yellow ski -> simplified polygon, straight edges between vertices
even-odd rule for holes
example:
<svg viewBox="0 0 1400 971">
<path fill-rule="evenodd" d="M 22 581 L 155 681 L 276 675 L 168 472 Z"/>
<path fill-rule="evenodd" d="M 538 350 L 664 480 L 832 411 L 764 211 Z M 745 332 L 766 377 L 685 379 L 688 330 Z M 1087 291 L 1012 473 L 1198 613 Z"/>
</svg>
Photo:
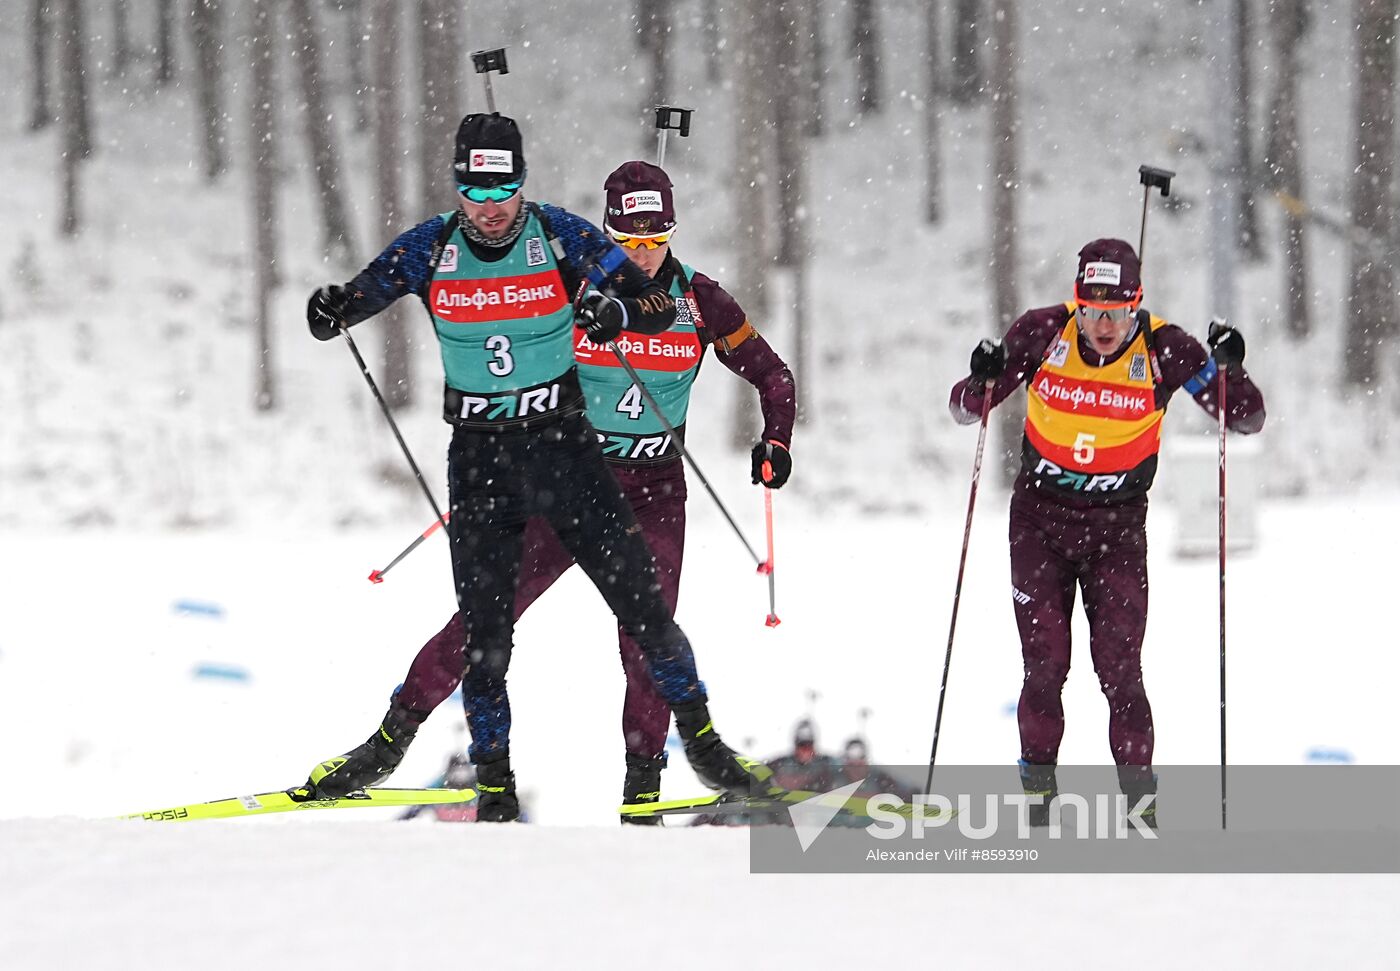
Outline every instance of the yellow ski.
<svg viewBox="0 0 1400 971">
<path fill-rule="evenodd" d="M 125 815 L 121 818 L 157 821 L 184 821 L 200 819 L 230 818 L 302 810 L 399 807 L 468 802 L 476 797 L 476 790 L 423 788 L 414 789 L 376 788 L 363 789 L 341 798 L 315 799 L 305 786 L 292 789 L 246 795 L 213 801 Z"/>
</svg>

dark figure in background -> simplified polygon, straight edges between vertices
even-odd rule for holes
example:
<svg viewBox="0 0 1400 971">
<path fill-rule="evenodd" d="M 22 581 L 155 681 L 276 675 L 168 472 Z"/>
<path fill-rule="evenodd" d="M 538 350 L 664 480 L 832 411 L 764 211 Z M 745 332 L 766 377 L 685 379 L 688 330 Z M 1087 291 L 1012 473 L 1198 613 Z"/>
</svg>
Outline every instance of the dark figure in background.
<svg viewBox="0 0 1400 971">
<path fill-rule="evenodd" d="M 1002 341 L 984 341 L 972 352 L 971 375 L 952 388 L 950 408 L 959 424 L 978 422 L 988 382 L 994 406 L 1022 384 L 1029 390 L 1020 471 L 1011 498 L 1010 533 L 1012 596 L 1022 647 L 1025 676 L 1018 709 L 1022 778 L 1027 793 L 1047 797 L 1032 822 L 1044 822 L 1049 801 L 1056 794 L 1055 765 L 1065 722 L 1060 693 L 1070 666 L 1070 614 L 1079 588 L 1091 629 L 1090 653 L 1109 707 L 1109 743 L 1129 806 L 1149 796 L 1143 820 L 1155 824 L 1155 778 L 1152 772 L 1153 722 L 1142 676 L 1141 655 L 1148 605 L 1145 522 L 1148 490 L 1155 474 L 1163 419 L 1171 394 L 1182 388 L 1210 415 L 1215 417 L 1217 368 L 1226 372 L 1228 428 L 1241 433 L 1259 432 L 1266 420 L 1262 396 L 1243 368 L 1245 341 L 1234 327 L 1212 328 L 1209 351 L 1185 331 L 1143 311 L 1139 260 L 1128 242 L 1100 238 L 1081 248 L 1073 300 L 1029 311 L 1014 322 Z"/>
<path fill-rule="evenodd" d="M 818 752 L 816 745 L 817 734 L 815 724 L 809 719 L 803 719 L 794 727 L 793 752 L 775 758 L 768 763 L 773 772 L 773 783 L 787 789 L 826 792 L 840 785 L 840 763 L 832 756 Z"/>
</svg>

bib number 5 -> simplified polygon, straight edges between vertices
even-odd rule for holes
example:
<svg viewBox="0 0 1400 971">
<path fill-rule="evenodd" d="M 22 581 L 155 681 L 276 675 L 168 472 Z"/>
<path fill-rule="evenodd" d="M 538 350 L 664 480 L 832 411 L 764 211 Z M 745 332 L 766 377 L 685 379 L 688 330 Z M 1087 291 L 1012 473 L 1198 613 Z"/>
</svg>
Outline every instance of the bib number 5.
<svg viewBox="0 0 1400 971">
<path fill-rule="evenodd" d="M 493 335 L 485 340 L 485 349 L 492 352 L 495 359 L 487 363 L 487 367 L 490 373 L 498 377 L 505 377 L 514 371 L 515 363 L 510 352 L 511 343 L 509 337 L 502 335 Z"/>
<path fill-rule="evenodd" d="M 1093 461 L 1095 454 L 1094 442 L 1097 436 L 1085 433 L 1078 433 L 1071 452 L 1075 461 L 1082 465 L 1086 465 Z"/>
</svg>

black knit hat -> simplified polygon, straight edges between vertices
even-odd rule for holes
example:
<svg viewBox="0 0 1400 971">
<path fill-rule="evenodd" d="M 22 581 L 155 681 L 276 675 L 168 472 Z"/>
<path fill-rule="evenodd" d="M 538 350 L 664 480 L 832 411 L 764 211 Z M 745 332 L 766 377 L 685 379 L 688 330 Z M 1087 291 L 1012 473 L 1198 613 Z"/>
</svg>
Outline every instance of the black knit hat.
<svg viewBox="0 0 1400 971">
<path fill-rule="evenodd" d="M 459 186 L 489 187 L 524 181 L 526 172 L 522 137 L 515 120 L 497 113 L 472 113 L 463 118 L 456 135 L 454 158 L 454 176 Z"/>
</svg>

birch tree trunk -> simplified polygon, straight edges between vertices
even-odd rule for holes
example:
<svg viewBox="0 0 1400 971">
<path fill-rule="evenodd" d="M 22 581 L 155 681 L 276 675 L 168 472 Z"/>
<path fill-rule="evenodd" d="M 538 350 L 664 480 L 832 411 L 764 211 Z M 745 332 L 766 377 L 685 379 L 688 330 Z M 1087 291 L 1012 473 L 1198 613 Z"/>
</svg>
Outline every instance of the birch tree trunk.
<svg viewBox="0 0 1400 971">
<path fill-rule="evenodd" d="M 850 50 L 855 64 L 856 80 L 856 100 L 858 113 L 862 115 L 878 113 L 881 109 L 881 59 L 877 0 L 851 0 L 851 37 Z"/>
<path fill-rule="evenodd" d="M 940 113 L 942 109 L 943 89 L 941 75 L 941 59 L 939 55 L 938 4 L 931 0 L 925 4 L 925 61 L 926 69 L 924 114 L 926 147 L 925 184 L 925 221 L 936 226 L 941 220 L 941 154 Z"/>
<path fill-rule="evenodd" d="M 320 35 L 309 0 L 287 0 L 294 57 L 298 70 L 302 95 L 305 130 L 321 210 L 323 252 L 334 264 L 347 266 L 354 250 L 353 236 L 345 203 L 346 187 L 342 180 L 337 130 L 324 90 L 321 71 Z"/>
<path fill-rule="evenodd" d="M 420 102 L 417 128 L 420 134 L 418 150 L 419 196 L 425 212 L 447 211 L 457 206 L 457 194 L 450 170 L 456 128 L 466 111 L 465 87 L 462 76 L 463 54 L 462 26 L 459 5 L 451 0 L 421 0 L 419 23 Z"/>
<path fill-rule="evenodd" d="M 274 49 L 276 0 L 249 0 L 252 20 L 251 46 L 250 131 L 252 205 L 254 250 L 252 257 L 254 272 L 256 379 L 255 407 L 260 411 L 274 410 L 277 404 L 277 385 L 274 364 L 272 305 L 278 283 L 277 220 L 276 194 L 278 151 L 274 105 L 277 99 Z"/>
<path fill-rule="evenodd" d="M 1255 203 L 1257 170 L 1254 162 L 1252 112 L 1252 92 L 1251 67 L 1255 43 L 1250 0 L 1234 0 L 1236 51 L 1240 80 L 1235 117 L 1236 139 L 1239 149 L 1238 169 L 1239 199 L 1239 249 L 1251 263 L 1263 260 Z"/>
<path fill-rule="evenodd" d="M 1354 225 L 1372 238 L 1372 243 L 1351 243 L 1344 379 L 1352 387 L 1364 387 L 1380 381 L 1380 361 L 1390 358 L 1397 325 L 1394 248 L 1393 156 L 1395 151 L 1396 35 L 1397 0 L 1356 0 L 1357 76 L 1353 86 L 1355 146 L 1350 208 Z"/>
<path fill-rule="evenodd" d="M 112 0 L 111 10 L 113 21 L 113 44 L 110 77 L 121 77 L 126 74 L 131 60 L 130 29 L 130 7 L 129 0 Z"/>
<path fill-rule="evenodd" d="M 156 53 L 157 59 L 156 82 L 158 87 L 162 87 L 172 81 L 175 73 L 174 60 L 174 36 L 176 11 L 174 0 L 157 0 L 157 38 Z"/>
<path fill-rule="evenodd" d="M 192 45 L 194 49 L 198 106 L 202 134 L 201 145 L 206 180 L 212 182 L 228 170 L 226 137 L 227 121 L 224 112 L 224 78 L 220 0 L 192 0 L 190 19 Z"/>
<path fill-rule="evenodd" d="M 401 32 L 398 0 L 370 0 L 368 33 L 374 40 L 372 65 L 373 81 L 375 177 L 381 230 L 391 237 L 406 228 L 402 211 L 403 158 L 401 126 L 403 77 L 400 60 Z M 384 397 L 391 408 L 400 408 L 411 404 L 413 393 L 412 357 L 406 308 L 400 303 L 381 314 L 384 327 Z"/>
<path fill-rule="evenodd" d="M 1306 253 L 1305 221 L 1300 206 L 1303 196 L 1303 179 L 1298 99 L 1298 47 L 1307 29 L 1307 0 L 1273 0 L 1269 18 L 1276 61 L 1275 80 L 1269 114 L 1271 121 L 1266 151 L 1265 167 L 1270 187 L 1286 196 L 1283 220 L 1284 279 L 1287 333 L 1296 340 L 1306 339 L 1311 332 L 1309 298 L 1310 289 Z"/>
<path fill-rule="evenodd" d="M 730 42 L 734 55 L 734 77 L 744 82 L 736 84 L 734 178 L 731 184 L 736 272 L 732 292 L 754 325 L 761 330 L 768 321 L 770 308 L 767 281 L 771 250 L 770 183 L 773 111 L 770 97 L 772 72 L 763 32 L 766 21 L 761 7 L 748 3 L 738 3 L 730 8 Z M 757 408 L 753 395 L 740 392 L 734 398 L 736 405 L 731 440 L 737 448 L 750 448 L 757 425 Z"/>
<path fill-rule="evenodd" d="M 51 70 L 49 62 L 49 42 L 52 35 L 50 0 L 33 0 L 30 19 L 31 35 L 30 51 L 31 55 L 31 102 L 29 124 L 30 130 L 40 130 L 52 122 L 54 117 L 50 102 L 48 78 Z"/>
<path fill-rule="evenodd" d="M 1016 196 L 1019 178 L 1017 148 L 1019 122 L 1017 108 L 1016 0 L 991 0 L 990 11 L 993 67 L 989 75 L 994 79 L 989 89 L 992 96 L 992 216 L 989 284 L 993 297 L 996 335 L 1004 334 L 1019 314 L 1019 266 L 1017 256 L 1017 219 Z M 1018 406 L 1021 395 L 1018 391 L 1015 400 L 1007 399 L 998 410 L 1001 481 L 1008 486 L 1014 481 L 1018 468 L 1024 409 Z"/>
<path fill-rule="evenodd" d="M 799 109 L 804 81 L 802 45 L 798 35 L 805 19 L 802 0 L 772 0 L 777 81 L 773 90 L 776 125 L 775 155 L 778 185 L 780 239 L 777 252 L 777 264 L 791 273 L 789 317 L 793 331 L 795 380 L 802 389 L 801 402 L 812 401 L 813 369 L 805 296 L 809 255 L 805 219 L 805 166 L 804 119 Z M 811 408 L 799 407 L 798 418 L 805 421 L 811 415 Z"/>
<path fill-rule="evenodd" d="M 950 95 L 957 104 L 968 105 L 980 99 L 984 82 L 981 62 L 981 36 L 984 26 L 981 22 L 984 0 L 953 0 L 953 22 L 951 28 L 952 50 Z"/>
<path fill-rule="evenodd" d="M 70 237 L 77 235 L 81 228 L 81 215 L 79 169 L 81 161 L 91 155 L 91 139 L 88 123 L 86 76 L 83 70 L 85 39 L 82 0 L 63 0 L 57 10 L 61 29 L 58 33 L 60 102 L 59 117 L 61 126 L 62 220 L 61 229 L 63 234 Z"/>
</svg>

